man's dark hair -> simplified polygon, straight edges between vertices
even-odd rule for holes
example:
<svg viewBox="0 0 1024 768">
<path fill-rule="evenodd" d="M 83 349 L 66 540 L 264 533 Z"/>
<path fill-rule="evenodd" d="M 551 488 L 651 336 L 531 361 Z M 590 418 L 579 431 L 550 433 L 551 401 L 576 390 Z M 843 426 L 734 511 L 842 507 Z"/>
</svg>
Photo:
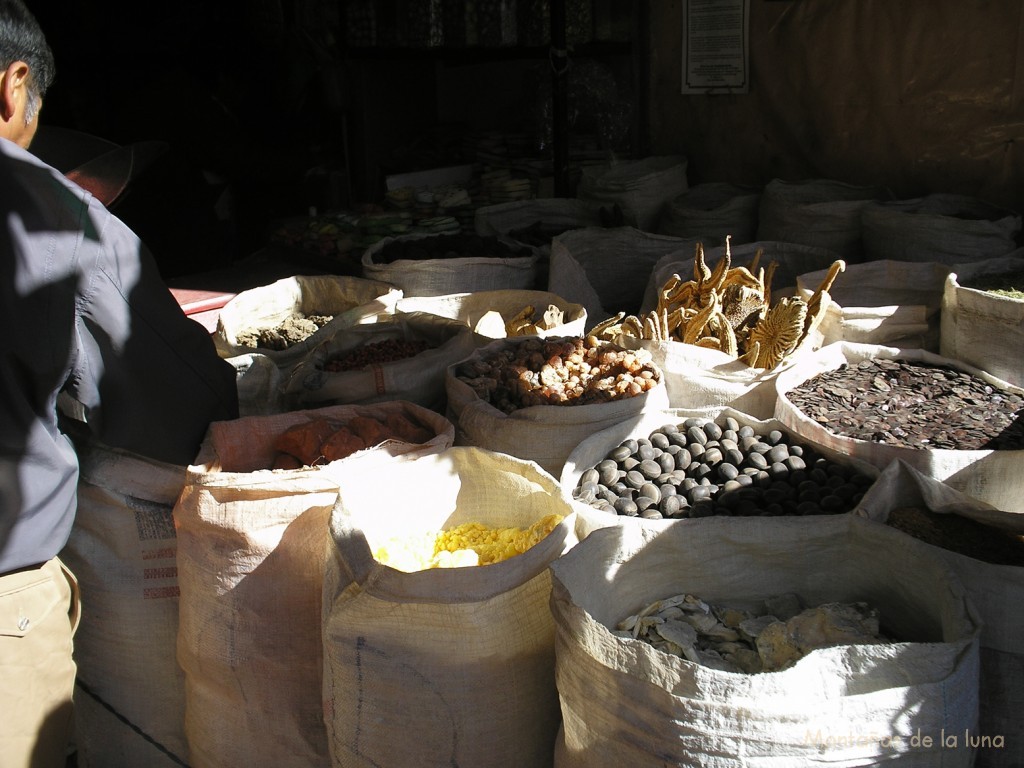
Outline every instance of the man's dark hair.
<svg viewBox="0 0 1024 768">
<path fill-rule="evenodd" d="M 51 84 L 55 74 L 54 57 L 43 32 L 35 18 L 21 0 L 0 0 L 0 69 L 5 69 L 14 62 L 21 60 L 29 65 L 31 77 L 30 90 L 36 100 L 41 99 Z"/>
</svg>

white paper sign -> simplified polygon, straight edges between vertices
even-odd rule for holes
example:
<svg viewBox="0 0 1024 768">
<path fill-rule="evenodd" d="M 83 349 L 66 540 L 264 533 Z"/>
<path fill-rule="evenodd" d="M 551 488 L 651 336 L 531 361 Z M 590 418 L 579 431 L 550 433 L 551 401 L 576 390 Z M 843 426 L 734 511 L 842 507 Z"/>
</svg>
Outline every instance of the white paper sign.
<svg viewBox="0 0 1024 768">
<path fill-rule="evenodd" d="M 682 94 L 749 93 L 749 42 L 748 38 L 749 0 L 682 0 Z"/>
</svg>

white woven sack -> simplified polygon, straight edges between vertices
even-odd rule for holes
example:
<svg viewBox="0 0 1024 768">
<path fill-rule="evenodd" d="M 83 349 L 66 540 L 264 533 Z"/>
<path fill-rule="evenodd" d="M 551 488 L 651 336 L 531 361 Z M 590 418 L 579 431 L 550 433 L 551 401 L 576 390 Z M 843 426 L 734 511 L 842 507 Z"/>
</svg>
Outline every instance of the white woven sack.
<svg viewBox="0 0 1024 768">
<path fill-rule="evenodd" d="M 696 241 L 646 233 L 632 227 L 579 229 L 559 235 L 552 242 L 551 260 L 548 289 L 568 301 L 582 305 L 587 311 L 587 323 L 590 328 L 621 311 L 635 315 L 639 310 L 651 270 L 659 260 L 669 254 L 691 255 L 695 252 Z"/>
<path fill-rule="evenodd" d="M 1007 254 L 1017 248 L 1016 239 L 1021 230 L 1022 218 L 1019 214 L 964 195 L 937 193 L 914 199 L 873 203 L 862 210 L 865 259 L 887 259 L 918 262 L 937 262 L 950 265 L 989 259 Z"/>
<path fill-rule="evenodd" d="M 925 349 L 932 352 L 939 352 L 939 317 L 943 288 L 950 268 L 938 263 L 880 260 L 847 265 L 828 291 L 832 300 L 821 323 L 814 332 L 813 347 L 818 348 L 839 341 Z M 806 300 L 810 298 L 827 276 L 827 268 L 800 275 L 797 279 L 798 294 Z"/>
<path fill-rule="evenodd" d="M 402 259 L 387 263 L 375 261 L 376 255 L 395 240 L 415 240 L 445 236 L 430 234 L 413 234 L 397 237 L 385 237 L 365 250 L 360 261 L 364 278 L 385 281 L 398 287 L 405 296 L 432 296 L 490 290 L 517 289 L 533 289 L 536 283 L 538 255 L 537 250 L 504 238 L 498 239 L 518 251 L 524 251 L 524 255 L 511 258 L 493 256 L 436 258 L 420 260 Z"/>
<path fill-rule="evenodd" d="M 281 387 L 283 376 L 282 370 L 272 359 L 261 353 L 252 353 L 226 358 L 235 369 L 239 416 L 264 415 L 279 413 L 283 410 Z"/>
<path fill-rule="evenodd" d="M 965 287 L 960 283 L 985 274 L 1015 271 L 1024 267 L 1024 249 L 1018 249 L 1008 256 L 969 264 L 956 265 L 945 282 L 940 315 L 940 353 L 944 356 L 962 361 L 1017 386 L 1024 386 L 1024 300 Z"/>
<path fill-rule="evenodd" d="M 635 396 L 606 402 L 575 405 L 542 405 L 520 408 L 509 414 L 480 398 L 470 386 L 456 375 L 460 363 L 487 357 L 501 350 L 514 348 L 517 339 L 493 341 L 447 369 L 445 377 L 448 416 L 456 428 L 456 445 L 479 447 L 535 462 L 546 471 L 557 476 L 571 450 L 588 435 L 649 409 L 662 409 L 668 407 L 667 391 L 663 380 L 650 390 Z"/>
<path fill-rule="evenodd" d="M 645 349 L 651 356 L 654 363 L 662 372 L 669 407 L 708 412 L 728 406 L 758 418 L 769 418 L 774 415 L 776 395 L 775 381 L 780 372 L 794 364 L 798 356 L 792 356 L 771 370 L 755 368 L 720 351 L 674 341 L 634 340 L 622 335 L 614 340 L 624 347 Z"/>
<path fill-rule="evenodd" d="M 812 179 L 796 181 L 773 179 L 763 189 L 759 203 L 757 239 L 802 244 L 831 250 L 851 264 L 864 260 L 863 231 L 861 220 L 862 211 L 870 203 L 888 196 L 882 187 L 854 185 L 827 179 Z"/>
<path fill-rule="evenodd" d="M 474 213 L 474 231 L 481 236 L 507 236 L 515 240 L 514 232 L 539 225 L 542 230 L 563 232 L 572 229 L 602 226 L 601 204 L 576 198 L 536 198 L 478 207 Z M 534 244 L 538 248 L 549 251 L 551 246 Z"/>
<path fill-rule="evenodd" d="M 977 735 L 980 740 L 975 768 L 1016 768 L 1024 764 L 1024 720 L 1020 716 L 1024 703 L 1024 654 L 1020 642 L 1024 634 L 1024 615 L 1017 608 L 1024 600 L 1024 568 L 1005 565 L 994 565 L 938 547 L 932 547 L 935 554 L 945 560 L 963 583 L 981 621 L 980 652 L 980 714 Z M 898 460 L 887 467 L 853 513 L 885 524 L 894 509 L 910 506 L 941 514 L 955 514 L 1020 535 L 1024 533 L 1024 515 L 1003 512 L 969 498 Z"/>
<path fill-rule="evenodd" d="M 700 239 L 706 247 L 723 246 L 728 236 L 735 245 L 747 243 L 756 239 L 760 191 L 726 182 L 705 182 L 691 187 L 668 203 L 657 231 L 661 234 L 678 237 Z"/>
<path fill-rule="evenodd" d="M 564 722 L 555 748 L 555 768 L 660 768 L 667 765 L 697 768 L 798 768 L 827 765 L 842 768 L 879 764 L 935 768 L 971 765 L 974 751 L 964 746 L 964 732 L 976 732 L 978 709 L 978 620 L 962 586 L 950 569 L 919 542 L 849 514 L 814 519 L 713 517 L 695 520 L 641 521 L 598 529 L 552 564 L 552 609 L 556 626 L 556 677 Z M 693 594 L 708 602 L 747 607 L 786 593 L 797 593 L 808 607 L 830 602 L 865 602 L 879 610 L 883 627 L 896 641 L 816 649 L 783 671 L 754 674 L 721 672 L 660 651 L 643 641 L 611 634 L 618 622 L 654 601 L 683 593 Z M 957 748 L 939 742 L 943 735 L 960 739 Z M 929 737 L 929 747 L 915 745 L 914 737 Z"/>
<path fill-rule="evenodd" d="M 489 338 L 504 338 L 506 334 L 503 325 L 517 316 L 527 307 L 534 307 L 534 318 L 541 320 L 548 306 L 554 306 L 563 313 L 563 322 L 536 334 L 541 337 L 554 336 L 576 336 L 584 334 L 587 316 L 585 308 L 581 305 L 570 302 L 551 292 L 531 290 L 510 290 L 476 292 L 434 297 L 409 297 L 401 299 L 396 306 L 396 312 L 422 312 L 461 321 L 478 333 Z M 499 313 L 502 323 L 492 316 L 484 318 L 488 313 Z"/>
<path fill-rule="evenodd" d="M 219 355 L 226 358 L 255 353 L 260 353 L 283 369 L 295 363 L 339 328 L 362 322 L 373 322 L 378 316 L 390 314 L 402 292 L 388 283 L 349 276 L 323 275 L 297 275 L 239 293 L 226 304 L 218 315 L 218 324 L 213 336 Z M 298 313 L 334 316 L 330 322 L 303 341 L 284 350 L 256 349 L 241 345 L 238 340 L 240 335 L 249 331 L 275 328 Z"/>
<path fill-rule="evenodd" d="M 793 243 L 770 241 L 757 241 L 738 245 L 729 245 L 730 262 L 733 267 L 750 267 L 758 251 L 762 253 L 758 265 L 766 269 L 773 260 L 777 265 L 769 287 L 771 301 L 796 294 L 798 275 L 818 270 L 825 270 L 841 257 L 836 252 L 823 248 Z M 687 251 L 681 251 L 663 256 L 654 264 L 645 287 L 641 309 L 645 313 L 657 308 L 660 291 L 673 274 L 678 274 L 684 282 L 694 279 L 695 247 Z M 719 262 L 726 252 L 725 246 L 704 249 L 705 263 L 712 268 Z"/>
<path fill-rule="evenodd" d="M 283 384 L 284 401 L 292 407 L 348 403 L 372 403 L 393 400 L 406 400 L 442 412 L 445 404 L 445 371 L 449 365 L 470 355 L 474 349 L 489 341 L 460 321 L 422 312 L 396 314 L 377 323 L 355 326 L 334 335 L 294 367 Z M 372 365 L 359 370 L 330 372 L 324 368 L 329 361 L 365 344 L 400 338 L 426 340 L 431 347 L 412 357 Z"/>
<path fill-rule="evenodd" d="M 337 406 L 212 424 L 173 513 L 178 532 L 180 615 L 177 655 L 185 676 L 186 710 L 185 728 L 190 748 L 190 765 L 200 768 L 233 768 L 256 765 L 309 767 L 330 765 L 321 701 L 322 664 L 321 595 L 328 540 L 328 520 L 339 494 L 341 469 L 372 457 L 435 452 L 450 447 L 454 428 L 440 416 L 409 403 L 396 402 L 370 406 Z M 275 439 L 288 428 L 322 416 L 343 423 L 356 414 L 381 417 L 397 409 L 435 430 L 437 437 L 422 446 L 393 441 L 322 466 L 292 470 L 272 470 Z"/>
<path fill-rule="evenodd" d="M 895 459 L 901 459 L 927 476 L 940 480 L 971 497 L 1007 511 L 1024 512 L 1024 477 L 1021 472 L 1024 450 L 989 450 L 919 449 L 873 442 L 841 436 L 831 432 L 802 413 L 789 399 L 785 393 L 816 375 L 848 363 L 852 365 L 868 359 L 901 359 L 909 361 L 950 366 L 980 377 L 996 387 L 1020 394 L 1024 391 L 973 367 L 923 350 L 837 342 L 802 357 L 798 363 L 776 378 L 777 398 L 775 416 L 792 431 L 811 444 L 853 456 L 882 469 Z"/>
<path fill-rule="evenodd" d="M 85 440 L 76 443 L 80 466 L 76 519 L 61 557 L 76 576 L 83 595 L 83 611 L 73 645 L 78 669 L 74 711 L 79 765 L 94 768 L 113 766 L 149 766 L 161 768 L 187 764 L 188 748 L 184 730 L 185 708 L 184 678 L 175 658 L 179 606 L 175 531 L 171 512 L 185 482 L 186 467 L 168 464 Z"/>
<path fill-rule="evenodd" d="M 473 447 L 457 447 L 433 456 L 376 463 L 380 482 L 347 481 L 330 520 L 331 548 L 324 585 L 324 686 L 325 716 L 333 765 L 339 768 L 371 768 L 375 766 L 486 766 L 490 768 L 550 767 L 558 717 L 548 565 L 577 543 L 574 507 L 559 497 L 556 481 L 528 462 Z M 490 565 L 403 572 L 377 561 L 372 553 L 399 535 L 428 537 L 462 523 L 478 522 L 491 527 L 527 527 L 550 513 L 565 517 L 553 532 L 523 554 Z"/>
<path fill-rule="evenodd" d="M 688 189 L 687 171 L 688 159 L 681 155 L 652 156 L 638 160 L 586 166 L 582 170 L 577 196 L 580 200 L 609 204 L 618 204 L 622 210 L 626 224 L 646 232 L 655 232 L 666 205 Z"/>
</svg>

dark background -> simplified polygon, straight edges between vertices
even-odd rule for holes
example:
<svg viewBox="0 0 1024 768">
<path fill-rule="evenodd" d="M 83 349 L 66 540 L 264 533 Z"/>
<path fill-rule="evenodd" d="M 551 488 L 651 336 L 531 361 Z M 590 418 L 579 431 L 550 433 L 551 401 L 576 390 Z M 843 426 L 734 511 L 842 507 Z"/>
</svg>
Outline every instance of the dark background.
<svg viewBox="0 0 1024 768">
<path fill-rule="evenodd" d="M 111 208 L 149 244 L 165 277 L 221 267 L 262 247 L 275 221 L 309 210 L 309 179 L 332 160 L 332 118 L 342 109 L 343 96 L 331 92 L 322 75 L 331 66 L 332 25 L 298 23 L 294 4 L 261 0 L 177 0 L 163 4 L 122 0 L 28 1 L 54 51 L 57 73 L 40 116 L 41 133 L 49 126 L 71 129 L 124 146 L 143 141 L 166 141 L 167 150 L 133 180 L 128 190 Z"/>
</svg>

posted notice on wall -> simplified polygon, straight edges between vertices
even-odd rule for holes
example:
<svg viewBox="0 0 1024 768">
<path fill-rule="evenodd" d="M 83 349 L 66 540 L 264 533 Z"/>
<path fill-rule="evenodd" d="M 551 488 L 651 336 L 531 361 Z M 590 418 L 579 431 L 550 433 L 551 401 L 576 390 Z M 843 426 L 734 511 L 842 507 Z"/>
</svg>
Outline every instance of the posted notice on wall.
<svg viewBox="0 0 1024 768">
<path fill-rule="evenodd" d="M 749 92 L 749 41 L 748 36 L 749 0 L 682 0 L 682 94 L 732 94 Z"/>
</svg>

